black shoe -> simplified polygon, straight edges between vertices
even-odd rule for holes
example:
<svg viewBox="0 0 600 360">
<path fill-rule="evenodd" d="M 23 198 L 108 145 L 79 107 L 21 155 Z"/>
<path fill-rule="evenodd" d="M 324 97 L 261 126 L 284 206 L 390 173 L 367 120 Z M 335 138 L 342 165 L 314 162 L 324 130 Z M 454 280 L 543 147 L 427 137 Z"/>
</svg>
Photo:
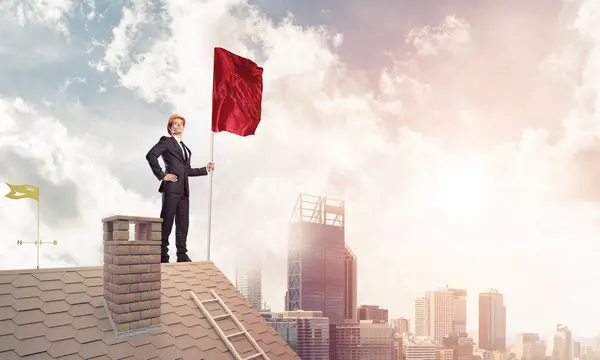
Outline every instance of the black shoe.
<svg viewBox="0 0 600 360">
<path fill-rule="evenodd" d="M 166 258 L 164 257 L 161 258 L 161 263 L 169 263 L 169 259 L 167 256 Z"/>
<path fill-rule="evenodd" d="M 186 255 L 185 255 L 181 257 L 178 257 L 177 261 L 178 263 L 181 262 L 192 262 L 192 260 Z"/>
</svg>

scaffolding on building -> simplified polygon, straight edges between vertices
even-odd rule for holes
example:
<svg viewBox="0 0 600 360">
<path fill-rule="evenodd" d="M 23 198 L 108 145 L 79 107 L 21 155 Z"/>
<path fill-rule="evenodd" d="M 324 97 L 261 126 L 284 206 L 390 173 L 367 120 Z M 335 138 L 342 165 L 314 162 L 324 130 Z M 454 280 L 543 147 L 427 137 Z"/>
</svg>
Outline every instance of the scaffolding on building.
<svg viewBox="0 0 600 360">
<path fill-rule="evenodd" d="M 325 197 L 306 194 L 301 193 L 297 199 L 290 222 L 305 222 L 339 226 L 344 227 L 345 221 L 345 204 L 344 200 L 333 199 Z"/>
</svg>

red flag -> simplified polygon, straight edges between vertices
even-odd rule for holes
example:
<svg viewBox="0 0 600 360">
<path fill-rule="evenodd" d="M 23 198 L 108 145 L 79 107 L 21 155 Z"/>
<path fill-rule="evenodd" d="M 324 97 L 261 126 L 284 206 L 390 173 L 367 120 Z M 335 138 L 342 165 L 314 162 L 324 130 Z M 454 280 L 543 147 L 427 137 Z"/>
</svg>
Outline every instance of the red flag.
<svg viewBox="0 0 600 360">
<path fill-rule="evenodd" d="M 263 69 L 252 61 L 232 53 L 222 48 L 216 47 L 214 52 L 213 95 L 212 122 L 212 132 L 219 132 L 224 131 L 243 136 L 253 135 L 261 119 L 262 97 L 263 84 L 262 79 Z"/>
</svg>

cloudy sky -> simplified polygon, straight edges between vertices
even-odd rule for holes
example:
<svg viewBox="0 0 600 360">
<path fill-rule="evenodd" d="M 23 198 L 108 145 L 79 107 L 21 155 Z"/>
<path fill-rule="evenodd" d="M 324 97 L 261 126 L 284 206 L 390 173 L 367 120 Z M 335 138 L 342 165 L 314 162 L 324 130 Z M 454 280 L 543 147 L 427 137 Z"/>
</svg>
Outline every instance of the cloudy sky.
<svg viewBox="0 0 600 360">
<path fill-rule="evenodd" d="M 299 192 L 345 199 L 347 211 L 346 240 L 359 258 L 359 302 L 389 307 L 392 316 L 411 316 L 414 298 L 427 289 L 448 285 L 469 289 L 469 328 L 477 327 L 477 293 L 493 287 L 505 293 L 509 332 L 548 332 L 558 323 L 568 324 L 578 336 L 596 335 L 600 311 L 596 301 L 600 290 L 600 205 L 600 3 L 594 0 L 424 0 L 336 1 L 247 0 L 132 0 L 11 0 L 0 3 L 0 181 L 41 186 L 41 239 L 59 241 L 59 246 L 42 248 L 42 267 L 101 265 L 101 217 L 117 214 L 159 216 L 159 186 L 144 158 L 147 151 L 165 132 L 166 119 L 174 111 L 187 117 L 186 139 L 198 167 L 209 161 L 209 129 L 213 47 L 220 46 L 255 60 L 265 68 L 263 120 L 255 137 L 241 138 L 223 133 L 216 135 L 212 248 L 212 258 L 231 279 L 235 274 L 235 250 L 263 259 L 265 299 L 274 310 L 282 310 L 286 281 L 286 227 Z M 35 246 L 16 246 L 16 239 L 34 240 L 36 208 L 32 201 L 0 199 L 0 269 L 35 268 Z M 208 178 L 192 179 L 190 258 L 200 261 L 206 257 Z"/>
</svg>

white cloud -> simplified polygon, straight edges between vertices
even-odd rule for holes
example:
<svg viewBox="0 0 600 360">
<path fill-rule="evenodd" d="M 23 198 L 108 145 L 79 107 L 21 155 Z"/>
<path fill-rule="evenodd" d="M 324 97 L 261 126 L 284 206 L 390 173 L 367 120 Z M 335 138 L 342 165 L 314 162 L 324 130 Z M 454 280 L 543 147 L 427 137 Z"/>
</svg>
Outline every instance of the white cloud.
<svg viewBox="0 0 600 360">
<path fill-rule="evenodd" d="M 406 42 L 412 44 L 417 51 L 417 55 L 424 56 L 436 56 L 442 51 L 447 51 L 455 53 L 463 46 L 471 40 L 471 27 L 466 21 L 455 16 L 446 16 L 442 25 L 433 27 L 428 26 L 418 29 L 412 29 L 406 38 Z"/>
<path fill-rule="evenodd" d="M 133 60 L 128 57 L 128 49 L 133 41 L 139 38 L 140 27 L 149 20 L 149 16 L 147 12 L 149 9 L 149 2 L 146 0 L 135 0 L 130 7 L 123 7 L 121 20 L 119 24 L 112 32 L 113 35 L 110 47 L 106 48 L 103 62 L 96 64 L 98 71 L 104 71 L 107 67 L 110 69 L 120 68 L 122 66 L 127 65 Z"/>
<path fill-rule="evenodd" d="M 565 141 L 572 143 L 580 143 L 584 145 L 591 145 L 600 134 L 600 34 L 600 30 L 594 16 L 600 12 L 600 5 L 592 1 L 582 1 L 576 18 L 572 25 L 580 36 L 580 41 L 567 47 L 567 51 L 563 51 L 560 60 L 555 57 L 550 58 L 556 65 L 556 73 L 570 75 L 569 80 L 578 85 L 573 92 L 574 107 L 564 121 L 563 125 L 566 132 Z M 578 71 L 573 71 L 576 66 Z"/>
<path fill-rule="evenodd" d="M 459 85 L 454 88 L 438 86 L 401 67 L 380 72 L 377 84 L 371 88 L 356 80 L 337 51 L 342 37 L 323 28 L 302 27 L 291 16 L 276 24 L 242 1 L 166 1 L 163 10 L 138 0 L 123 8 L 121 20 L 108 39 L 97 39 L 101 50 L 92 65 L 101 74 L 99 102 L 114 94 L 111 77 L 117 76 L 121 87 L 147 102 L 163 105 L 165 118 L 144 117 L 146 108 L 156 105 L 102 103 L 103 115 L 96 118 L 73 104 L 66 116 L 52 116 L 56 108 L 35 106 L 30 100 L 0 99 L 0 155 L 15 151 L 38 162 L 35 166 L 13 162 L 6 173 L 12 182 L 27 181 L 36 172 L 49 182 L 47 188 L 75 183 L 80 217 L 61 227 L 45 222 L 41 233 L 61 241 L 60 249 L 82 248 L 81 264 L 100 264 L 100 217 L 115 214 L 157 215 L 160 206 L 156 183 L 145 163 L 144 153 L 163 134 L 168 111 L 176 111 L 187 117 L 186 141 L 194 153 L 193 160 L 198 167 L 209 159 L 209 129 L 213 46 L 221 46 L 254 59 L 265 68 L 263 120 L 255 137 L 241 138 L 225 134 L 216 134 L 213 221 L 213 258 L 231 277 L 235 250 L 267 254 L 265 289 L 266 299 L 274 309 L 281 309 L 285 283 L 286 226 L 298 191 L 347 200 L 347 241 L 360 259 L 360 303 L 381 303 L 397 315 L 410 315 L 412 299 L 422 290 L 446 283 L 468 287 L 471 294 L 493 286 L 503 291 L 509 303 L 510 329 L 543 332 L 557 322 L 573 323 L 585 332 L 591 332 L 594 304 L 599 275 L 589 270 L 596 262 L 589 254 L 597 253 L 598 207 L 573 201 L 572 194 L 583 174 L 571 172 L 572 156 L 597 129 L 596 109 L 585 104 L 595 104 L 598 74 L 595 52 L 581 52 L 576 44 L 568 61 L 555 60 L 551 68 L 565 78 L 580 75 L 573 64 L 584 64 L 585 77 L 570 116 L 565 121 L 566 135 L 553 142 L 550 129 L 521 126 L 521 135 L 503 143 L 482 144 L 468 149 L 449 146 L 448 138 L 456 133 L 464 143 L 479 135 L 471 127 L 499 114 L 480 105 L 480 97 L 458 106 L 450 102 L 431 102 L 432 96 L 451 98 L 465 80 L 478 82 L 474 55 L 461 74 L 443 73 L 444 68 L 426 68 Z M 412 31 L 408 38 L 420 55 L 455 56 L 463 45 L 472 42 L 470 25 L 456 17 L 447 17 L 441 26 Z M 189 240 L 192 259 L 204 257 L 208 191 L 207 178 L 192 179 L 192 219 Z M 0 200 L 0 224 L 7 239 L 34 237 L 29 223 L 18 222 L 34 215 L 30 202 Z M 27 250 L 14 247 L 1 248 L 2 267 L 33 267 Z M 411 115 L 416 103 L 426 105 L 418 120 L 429 121 L 432 129 L 419 131 L 397 119 Z M 587 45 L 600 46 L 583 11 L 577 23 Z M 520 116 L 520 109 L 507 107 L 507 119 Z M 510 92 L 512 84 L 503 84 L 502 92 Z M 470 316 L 477 307 L 470 297 Z M 462 123 L 441 127 L 458 118 Z M 573 300 L 564 294 L 578 293 Z M 583 315 L 574 308 L 587 308 Z M 553 279 L 549 288 L 544 279 Z"/>
<path fill-rule="evenodd" d="M 430 85 L 420 83 L 420 82 L 404 73 L 399 75 L 387 70 L 381 72 L 380 85 L 382 94 L 390 98 L 399 98 L 409 96 L 413 102 L 415 101 L 420 104 L 424 103 L 428 98 L 432 90 Z"/>
<path fill-rule="evenodd" d="M 67 22 L 67 14 L 71 11 L 75 3 L 71 0 L 7 0 L 0 3 L 0 11 L 6 17 L 11 18 L 16 21 L 19 25 L 24 26 L 29 22 L 36 22 L 41 23 L 65 35 L 68 35 Z"/>
<path fill-rule="evenodd" d="M 87 82 L 86 78 L 78 76 L 73 77 L 65 79 L 65 80 L 59 91 L 61 92 L 65 92 L 71 85 L 76 84 L 86 84 Z"/>
<path fill-rule="evenodd" d="M 557 78 L 561 80 L 570 80 L 576 75 L 578 70 L 579 70 L 581 57 L 581 48 L 579 48 L 573 44 L 568 44 L 561 49 L 558 53 L 552 54 L 541 64 L 541 70 L 545 72 L 549 75 Z"/>
</svg>

